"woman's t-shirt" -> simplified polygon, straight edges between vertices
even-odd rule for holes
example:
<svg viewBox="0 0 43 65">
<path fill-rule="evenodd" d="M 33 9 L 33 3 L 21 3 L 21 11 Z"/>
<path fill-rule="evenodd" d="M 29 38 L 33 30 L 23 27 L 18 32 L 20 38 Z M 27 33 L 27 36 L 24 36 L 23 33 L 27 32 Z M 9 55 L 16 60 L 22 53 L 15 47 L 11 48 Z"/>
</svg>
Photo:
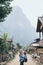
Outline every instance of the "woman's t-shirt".
<svg viewBox="0 0 43 65">
<path fill-rule="evenodd" d="M 20 62 L 24 62 L 24 55 L 22 54 L 19 55 L 20 59 Z"/>
</svg>

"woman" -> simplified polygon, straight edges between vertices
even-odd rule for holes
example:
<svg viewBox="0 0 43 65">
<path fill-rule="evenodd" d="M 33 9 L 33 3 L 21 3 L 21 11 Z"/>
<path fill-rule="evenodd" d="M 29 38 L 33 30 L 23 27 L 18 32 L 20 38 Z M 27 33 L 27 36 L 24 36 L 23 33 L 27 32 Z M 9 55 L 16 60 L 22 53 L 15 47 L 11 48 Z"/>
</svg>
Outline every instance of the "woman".
<svg viewBox="0 0 43 65">
<path fill-rule="evenodd" d="M 20 65 L 24 65 L 24 54 L 22 49 L 21 48 L 19 56 L 20 58 Z"/>
</svg>

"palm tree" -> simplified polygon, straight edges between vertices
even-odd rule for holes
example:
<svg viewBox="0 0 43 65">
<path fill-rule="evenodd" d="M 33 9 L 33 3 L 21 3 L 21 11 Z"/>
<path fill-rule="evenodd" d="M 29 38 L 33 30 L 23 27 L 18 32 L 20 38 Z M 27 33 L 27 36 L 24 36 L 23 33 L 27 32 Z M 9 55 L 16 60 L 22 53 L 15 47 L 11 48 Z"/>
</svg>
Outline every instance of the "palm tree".
<svg viewBox="0 0 43 65">
<path fill-rule="evenodd" d="M 0 53 L 2 57 L 2 61 L 4 56 L 5 55 L 8 53 L 9 49 L 9 45 L 7 41 L 7 35 L 8 37 L 7 33 L 4 33 L 2 37 L 1 43 L 0 46 Z"/>
</svg>

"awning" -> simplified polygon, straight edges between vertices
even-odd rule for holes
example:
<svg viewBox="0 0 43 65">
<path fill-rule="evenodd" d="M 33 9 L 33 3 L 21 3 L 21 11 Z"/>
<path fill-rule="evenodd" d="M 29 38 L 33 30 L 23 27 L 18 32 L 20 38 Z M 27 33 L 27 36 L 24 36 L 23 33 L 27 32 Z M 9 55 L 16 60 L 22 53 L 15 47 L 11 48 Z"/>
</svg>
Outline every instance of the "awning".
<svg viewBox="0 0 43 65">
<path fill-rule="evenodd" d="M 34 43 L 36 44 L 32 44 L 32 46 L 36 46 L 35 47 L 40 45 L 38 44 Z"/>
</svg>

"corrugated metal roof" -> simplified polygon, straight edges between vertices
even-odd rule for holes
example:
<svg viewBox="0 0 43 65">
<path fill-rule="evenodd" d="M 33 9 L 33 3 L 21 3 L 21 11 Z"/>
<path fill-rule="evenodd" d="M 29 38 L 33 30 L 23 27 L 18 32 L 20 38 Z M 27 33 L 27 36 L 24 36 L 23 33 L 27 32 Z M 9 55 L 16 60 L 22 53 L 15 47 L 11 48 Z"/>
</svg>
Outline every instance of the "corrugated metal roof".
<svg viewBox="0 0 43 65">
<path fill-rule="evenodd" d="M 39 46 L 39 44 L 35 44 L 37 43 L 33 44 L 31 45 L 33 46 Z"/>
</svg>

